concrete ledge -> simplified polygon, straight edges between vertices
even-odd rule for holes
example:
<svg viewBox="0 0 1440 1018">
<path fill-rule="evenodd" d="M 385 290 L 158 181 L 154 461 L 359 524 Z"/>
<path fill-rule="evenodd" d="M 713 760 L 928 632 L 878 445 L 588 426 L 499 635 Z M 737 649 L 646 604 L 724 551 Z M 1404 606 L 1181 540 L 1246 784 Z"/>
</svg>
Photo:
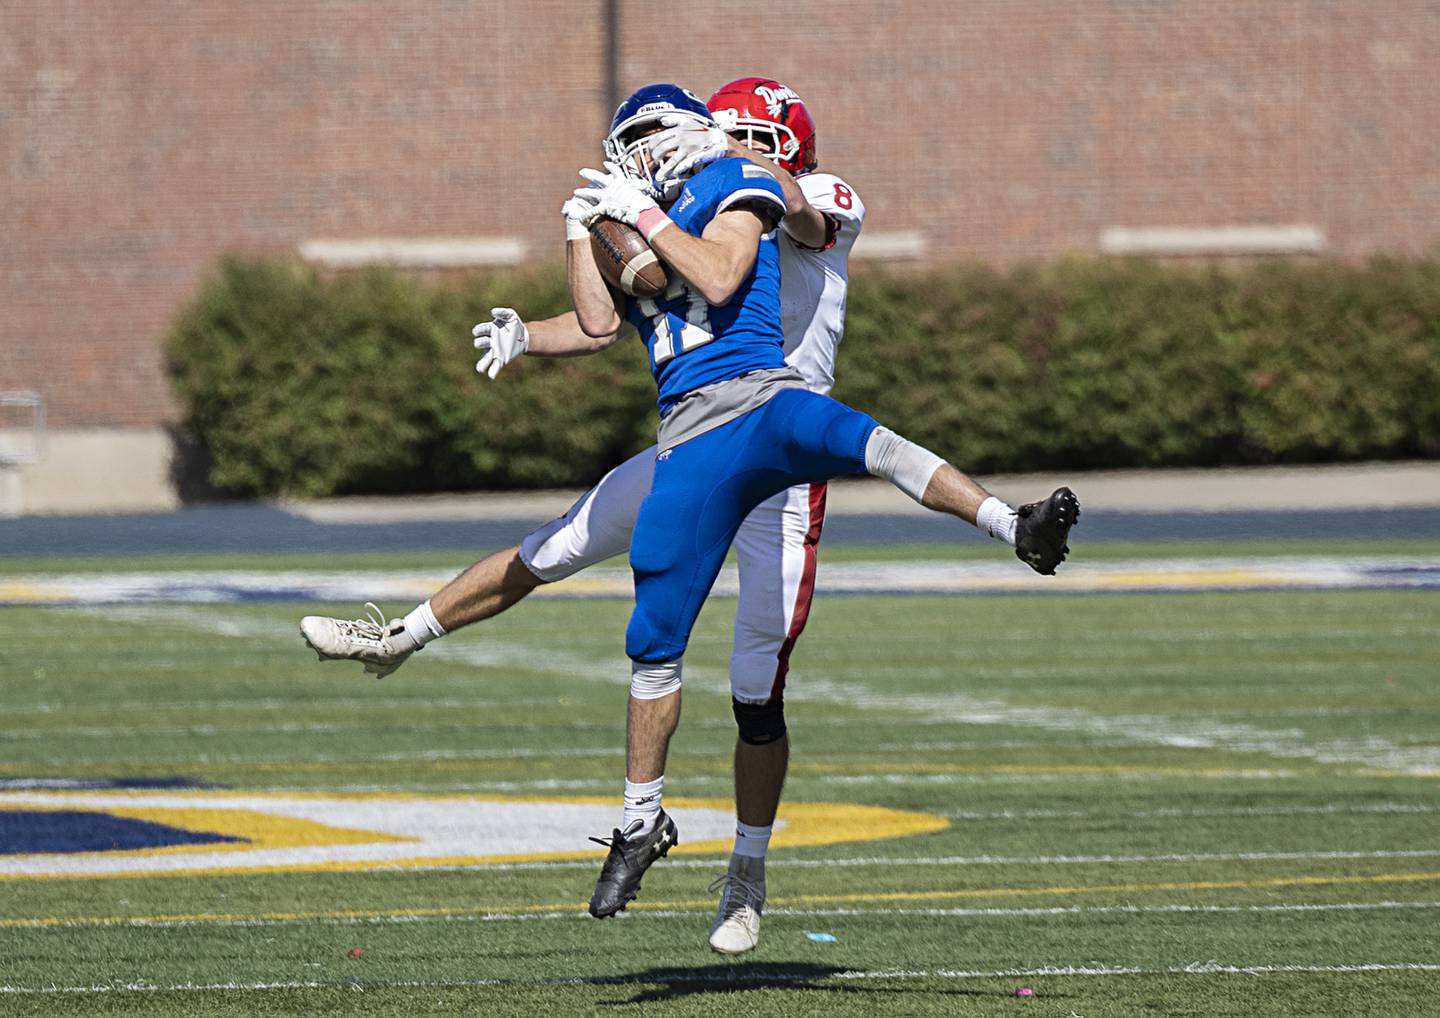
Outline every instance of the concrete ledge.
<svg viewBox="0 0 1440 1018">
<path fill-rule="evenodd" d="M 1102 251 L 1109 254 L 1168 256 L 1197 256 L 1315 254 L 1324 250 L 1325 240 L 1321 231 L 1312 224 L 1257 225 L 1204 228 L 1190 227 L 1106 228 L 1101 234 L 1099 242 Z"/>
<path fill-rule="evenodd" d="M 862 232 L 855 242 L 851 254 L 851 259 L 866 260 L 886 260 L 923 258 L 928 253 L 928 241 L 923 232 L 916 230 L 904 231 L 880 231 Z"/>
<path fill-rule="evenodd" d="M 313 239 L 302 242 L 298 249 L 303 259 L 332 268 L 342 269 L 381 264 L 413 268 L 451 268 L 516 265 L 524 261 L 527 253 L 525 244 L 516 237 L 481 237 L 477 238 L 417 238 Z"/>
<path fill-rule="evenodd" d="M 994 475 L 978 478 L 986 488 L 1012 504 L 1033 501 L 1063 484 L 1073 487 L 1086 507 L 1135 512 L 1158 511 L 1221 512 L 1232 511 L 1409 509 L 1440 507 L 1440 462 L 1407 462 L 1304 466 L 1270 466 Z M 875 513 L 928 513 L 887 483 L 869 478 L 834 484 L 829 504 L 838 512 Z"/>
<path fill-rule="evenodd" d="M 1296 467 L 1254 467 L 995 475 L 980 478 L 982 485 L 1013 504 L 1035 500 L 1063 484 L 1073 486 L 1087 508 L 1141 512 L 1154 511 L 1220 512 L 1289 509 L 1310 510 L 1440 508 L 1440 462 L 1404 462 Z M 583 493 L 577 489 L 534 492 L 481 493 L 431 496 L 361 497 L 281 503 L 282 508 L 318 523 L 383 523 L 456 520 L 483 521 L 505 520 L 531 521 L 561 514 Z M 932 515 L 885 481 L 847 478 L 831 483 L 826 515 L 899 514 Z"/>
<path fill-rule="evenodd" d="M 170 476 L 173 443 L 165 430 L 69 429 L 49 431 L 42 460 L 1 471 L 21 514 L 30 515 L 150 511 L 175 509 L 180 504 Z M 0 432 L 0 439 L 19 439 L 7 432 Z"/>
</svg>

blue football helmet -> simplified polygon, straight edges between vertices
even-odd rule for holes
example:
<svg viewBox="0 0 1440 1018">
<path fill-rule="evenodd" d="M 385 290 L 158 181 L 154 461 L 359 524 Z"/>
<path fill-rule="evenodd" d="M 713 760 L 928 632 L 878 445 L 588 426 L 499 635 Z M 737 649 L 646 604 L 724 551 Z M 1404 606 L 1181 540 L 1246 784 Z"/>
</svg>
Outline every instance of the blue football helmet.
<svg viewBox="0 0 1440 1018">
<path fill-rule="evenodd" d="M 684 181 L 676 180 L 658 181 L 655 176 L 657 164 L 650 154 L 646 138 L 666 115 L 677 115 L 711 126 L 716 124 L 706 104 L 694 92 L 670 83 L 656 83 L 641 87 L 622 102 L 616 111 L 603 146 L 607 159 L 619 165 L 628 176 L 635 180 L 657 201 L 672 201 L 678 197 Z"/>
</svg>

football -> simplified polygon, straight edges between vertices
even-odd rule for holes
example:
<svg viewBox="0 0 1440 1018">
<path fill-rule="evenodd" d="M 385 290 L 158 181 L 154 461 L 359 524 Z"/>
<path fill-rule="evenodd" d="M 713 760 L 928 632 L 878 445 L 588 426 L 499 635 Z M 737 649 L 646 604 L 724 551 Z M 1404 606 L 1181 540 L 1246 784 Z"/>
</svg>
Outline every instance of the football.
<svg viewBox="0 0 1440 1018">
<path fill-rule="evenodd" d="M 609 283 L 628 295 L 643 298 L 653 298 L 664 292 L 668 284 L 667 274 L 660 260 L 640 233 L 632 227 L 615 220 L 604 218 L 596 221 L 590 228 L 592 250 L 601 274 Z"/>
</svg>

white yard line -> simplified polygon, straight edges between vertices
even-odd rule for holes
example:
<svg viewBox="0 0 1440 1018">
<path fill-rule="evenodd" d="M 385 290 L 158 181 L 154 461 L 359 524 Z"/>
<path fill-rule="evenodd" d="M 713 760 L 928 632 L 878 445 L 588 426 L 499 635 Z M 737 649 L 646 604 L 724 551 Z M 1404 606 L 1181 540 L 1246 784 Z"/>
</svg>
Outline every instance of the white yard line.
<svg viewBox="0 0 1440 1018">
<path fill-rule="evenodd" d="M 432 698 L 419 695 L 407 698 L 316 697 L 236 699 L 165 701 L 130 700 L 108 701 L 98 706 L 53 701 L 5 707 L 5 715 L 32 714 L 61 714 L 89 709 L 105 713 L 132 711 L 151 713 L 170 710 L 187 712 L 245 710 L 291 712 L 301 705 L 308 709 L 330 708 L 387 710 L 432 709 L 486 709 L 553 704 L 553 699 L 504 699 Z M 130 730 L 130 725 L 120 726 Z"/>
<path fill-rule="evenodd" d="M 906 866 L 941 867 L 985 866 L 1049 866 L 1172 863 L 1366 860 L 1429 858 L 1440 856 L 1440 849 L 1404 850 L 1257 852 L 1216 853 L 1167 853 L 1144 855 L 1105 855 L 951 856 L 915 857 L 895 856 L 841 857 L 796 859 L 772 855 L 767 860 L 767 869 L 833 869 L 863 867 L 902 868 Z M 427 867 L 429 873 L 442 870 L 471 871 L 589 870 L 595 868 L 592 860 L 566 860 Z M 724 869 L 728 862 L 728 856 L 668 858 L 664 865 L 666 869 Z"/>
<path fill-rule="evenodd" d="M 1381 803 L 1377 804 L 1330 804 L 1314 806 L 1241 807 L 1218 809 L 1180 809 L 1166 808 L 1150 810 L 1116 812 L 1100 810 L 1060 810 L 1040 809 L 992 811 L 988 812 L 958 810 L 937 812 L 942 816 L 952 819 L 973 820 L 1041 820 L 1098 818 L 1171 819 L 1305 816 L 1434 814 L 1440 811 L 1440 807 L 1421 804 Z"/>
<path fill-rule="evenodd" d="M 1006 725 L 1124 740 L 1136 744 L 1266 755 L 1286 759 L 1304 759 L 1327 764 L 1352 764 L 1411 773 L 1440 773 L 1440 745 L 1404 746 L 1380 736 L 1313 740 L 1302 728 L 1268 729 L 1255 725 L 1224 722 L 1212 719 L 1149 714 L 1100 715 L 1084 709 L 1033 704 L 1017 705 L 1003 700 L 957 692 L 938 694 L 906 694 L 867 686 L 861 682 L 841 682 L 809 676 L 786 689 L 788 699 L 873 708 L 878 711 L 901 711 L 973 725 Z"/>
<path fill-rule="evenodd" d="M 261 735 L 336 735 L 361 733 L 372 736 L 381 733 L 385 735 L 435 733 L 472 734 L 496 725 L 460 722 L 438 723 L 386 723 L 378 721 L 365 723 L 289 722 L 260 725 L 224 725 L 202 724 L 182 726 L 150 727 L 135 725 L 58 727 L 42 729 L 0 729 L 0 740 L 41 741 L 59 737 L 74 739 L 161 738 L 203 739 Z M 566 731 L 616 733 L 621 725 L 578 722 L 547 724 L 517 722 L 503 725 L 506 732 Z"/>
<path fill-rule="evenodd" d="M 625 755 L 624 745 L 618 744 L 613 747 L 581 748 L 443 749 L 366 753 L 360 750 L 350 755 L 322 754 L 305 754 L 303 758 L 205 754 L 198 762 L 208 766 L 227 764 L 251 766 L 300 767 L 316 764 L 348 764 L 360 767 L 374 763 L 530 759 L 606 758 Z M 94 767 L 127 765 L 125 757 L 81 758 L 68 756 L 38 758 L 38 763 L 53 767 L 76 766 Z M 161 761 L 150 755 L 145 759 L 151 770 L 171 768 L 185 769 L 198 761 Z"/>
<path fill-rule="evenodd" d="M 1440 849 L 1406 850 L 1253 852 L 1208 853 L 1175 853 L 1120 855 L 951 856 L 931 857 L 865 857 L 828 860 L 801 860 L 773 859 L 767 864 L 773 867 L 818 868 L 868 866 L 976 866 L 1007 865 L 1030 866 L 1154 863 L 1288 861 L 1429 858 L 1440 856 Z"/>
<path fill-rule="evenodd" d="M 709 984 L 728 985 L 822 984 L 830 980 L 871 980 L 902 981 L 926 979 L 958 980 L 991 978 L 1154 975 L 1352 974 L 1401 971 L 1440 972 L 1440 964 L 1404 962 L 1321 965 L 1229 964 L 1212 960 L 1162 968 L 1058 965 L 996 970 L 844 970 L 827 976 L 809 972 L 769 972 L 755 973 L 684 969 L 648 973 L 644 978 L 633 976 L 558 977 L 541 980 L 500 979 L 373 981 L 356 980 L 156 984 L 151 982 L 36 986 L 0 985 L 0 994 L 28 995 L 293 990 L 346 988 L 365 989 L 451 989 L 499 986 L 570 986 L 593 985 L 620 986 Z"/>
<path fill-rule="evenodd" d="M 947 918 L 1044 918 L 1107 914 L 1147 915 L 1172 914 L 1229 914 L 1350 912 L 1440 909 L 1440 901 L 1409 902 L 1385 901 L 1305 904 L 1109 906 L 1067 906 L 1024 908 L 797 908 L 777 907 L 768 909 L 766 914 L 805 918 L 904 916 Z M 578 906 L 571 912 L 506 913 L 484 912 L 438 915 L 410 915 L 404 914 L 339 917 L 225 919 L 169 919 L 148 917 L 59 920 L 10 921 L 10 928 L 184 928 L 202 926 L 250 928 L 312 926 L 423 925 L 433 923 L 467 923 L 589 921 L 589 915 Z M 648 910 L 644 914 L 646 921 L 713 914 L 712 907 Z"/>
<path fill-rule="evenodd" d="M 1287 780 L 1310 776 L 1296 770 L 1259 768 L 1202 770 L 1180 773 L 1157 766 L 1152 772 L 1139 769 L 1123 772 L 1065 773 L 1057 766 L 1057 772 L 1037 772 L 978 774 L 952 773 L 922 774 L 907 772 L 870 773 L 835 775 L 792 773 L 790 781 L 810 779 L 822 785 L 848 786 L 853 785 L 1006 785 L 1137 782 L 1216 780 L 1233 781 L 1255 780 L 1262 781 Z"/>
</svg>

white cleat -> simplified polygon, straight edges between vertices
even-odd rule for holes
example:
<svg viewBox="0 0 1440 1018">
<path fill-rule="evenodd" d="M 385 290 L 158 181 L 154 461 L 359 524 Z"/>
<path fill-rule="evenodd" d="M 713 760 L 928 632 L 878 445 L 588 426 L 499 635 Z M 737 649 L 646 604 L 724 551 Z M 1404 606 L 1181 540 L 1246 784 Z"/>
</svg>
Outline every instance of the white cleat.
<svg viewBox="0 0 1440 1018">
<path fill-rule="evenodd" d="M 366 671 L 382 678 L 395 671 L 417 648 L 413 639 L 406 631 L 402 620 L 386 620 L 383 613 L 374 603 L 366 603 L 369 619 L 346 620 L 321 616 L 305 616 L 300 623 L 300 633 L 322 660 L 357 660 L 363 663 Z"/>
<path fill-rule="evenodd" d="M 709 944 L 715 952 L 730 955 L 742 954 L 754 949 L 759 943 L 761 915 L 765 898 L 764 860 L 736 855 L 732 855 L 727 873 L 713 882 L 710 891 L 722 890 L 716 917 L 709 936 Z"/>
</svg>

